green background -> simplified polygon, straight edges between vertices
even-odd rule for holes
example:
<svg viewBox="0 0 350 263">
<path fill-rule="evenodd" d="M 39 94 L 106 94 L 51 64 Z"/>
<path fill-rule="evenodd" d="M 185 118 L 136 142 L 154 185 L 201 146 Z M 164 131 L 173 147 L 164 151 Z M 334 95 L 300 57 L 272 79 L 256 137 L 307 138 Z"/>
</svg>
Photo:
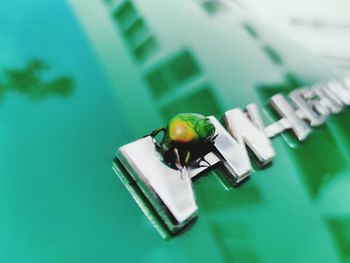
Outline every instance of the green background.
<svg viewBox="0 0 350 263">
<path fill-rule="evenodd" d="M 194 181 L 194 186 L 199 206 L 199 219 L 187 233 L 167 241 L 163 240 L 148 221 L 112 170 L 112 161 L 118 147 L 140 137 L 161 126 L 175 113 L 190 111 L 221 116 L 228 109 L 254 102 L 264 109 L 265 123 L 269 122 L 268 98 L 278 92 L 286 93 L 299 86 L 340 77 L 322 65 L 313 57 L 276 32 L 241 12 L 238 6 L 221 4 L 216 1 L 179 0 L 175 1 L 78 1 L 11 0 L 0 3 L 0 262 L 289 262 L 350 262 L 350 135 L 350 110 L 330 118 L 324 126 L 316 128 L 305 143 L 297 145 L 291 136 L 280 136 L 272 141 L 277 153 L 272 167 L 254 172 L 248 182 L 234 189 L 224 185 L 215 171 Z"/>
</svg>

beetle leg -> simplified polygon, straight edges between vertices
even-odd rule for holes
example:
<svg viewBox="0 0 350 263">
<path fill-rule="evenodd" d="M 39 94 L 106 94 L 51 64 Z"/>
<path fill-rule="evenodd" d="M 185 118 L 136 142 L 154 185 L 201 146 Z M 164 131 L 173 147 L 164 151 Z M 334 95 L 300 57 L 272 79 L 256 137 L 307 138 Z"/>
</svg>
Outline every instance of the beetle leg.
<svg viewBox="0 0 350 263">
<path fill-rule="evenodd" d="M 185 165 L 188 165 L 190 160 L 191 154 L 191 152 L 189 151 L 187 151 L 185 159 Z"/>
<path fill-rule="evenodd" d="M 218 136 L 218 134 L 217 134 L 213 136 L 210 141 L 213 143 L 215 142 L 215 140 Z"/>
<path fill-rule="evenodd" d="M 158 135 L 158 133 L 163 132 L 165 133 L 166 129 L 164 128 L 161 128 L 157 129 L 153 131 L 148 135 L 147 135 L 144 137 L 149 136 L 154 137 Z"/>
<path fill-rule="evenodd" d="M 208 166 L 202 165 L 199 166 L 201 167 L 209 167 L 212 165 L 204 158 L 206 157 L 201 157 L 200 160 L 201 161 L 205 162 L 207 165 Z"/>
<path fill-rule="evenodd" d="M 176 157 L 175 164 L 176 168 L 180 171 L 181 175 L 181 179 L 184 179 L 187 174 L 188 174 L 186 170 L 186 166 L 183 166 L 180 161 L 180 158 L 179 153 L 177 149 L 178 148 L 174 148 L 174 152 Z"/>
<path fill-rule="evenodd" d="M 182 165 L 181 165 L 179 153 L 177 149 L 178 148 L 174 148 L 175 158 L 175 163 L 176 169 L 177 167 L 180 171 L 182 169 Z"/>
</svg>

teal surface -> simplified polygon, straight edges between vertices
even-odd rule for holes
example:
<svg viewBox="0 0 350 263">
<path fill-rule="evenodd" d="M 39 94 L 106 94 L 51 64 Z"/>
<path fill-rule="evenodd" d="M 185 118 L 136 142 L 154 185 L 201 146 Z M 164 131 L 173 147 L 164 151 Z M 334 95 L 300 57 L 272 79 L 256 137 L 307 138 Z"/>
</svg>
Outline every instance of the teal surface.
<svg viewBox="0 0 350 263">
<path fill-rule="evenodd" d="M 112 162 L 118 147 L 136 139 L 163 125 L 175 113 L 190 111 L 221 116 L 225 110 L 254 102 L 265 109 L 265 122 L 269 123 L 267 101 L 270 96 L 278 92 L 287 92 L 299 86 L 339 77 L 323 66 L 312 56 L 263 24 L 242 14 L 234 3 L 229 7 L 211 0 L 203 4 L 193 0 L 163 1 L 158 0 L 142 1 L 77 1 L 12 0 L 0 3 L 0 256 L 0 262 L 227 262 L 350 262 L 350 115 L 349 110 L 330 118 L 325 125 L 314 130 L 306 142 L 300 145 L 287 135 L 273 140 L 277 155 L 272 166 L 263 170 L 256 169 L 249 180 L 240 187 L 230 188 L 223 184 L 217 171 L 202 177 L 194 182 L 199 208 L 199 219 L 188 232 L 168 241 L 163 240 L 146 218 L 112 170 Z"/>
</svg>

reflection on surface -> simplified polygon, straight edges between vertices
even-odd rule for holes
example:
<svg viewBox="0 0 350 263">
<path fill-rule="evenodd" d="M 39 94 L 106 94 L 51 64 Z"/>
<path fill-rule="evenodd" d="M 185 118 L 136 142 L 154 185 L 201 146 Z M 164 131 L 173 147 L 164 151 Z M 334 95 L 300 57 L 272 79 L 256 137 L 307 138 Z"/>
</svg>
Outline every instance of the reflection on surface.
<svg viewBox="0 0 350 263">
<path fill-rule="evenodd" d="M 13 91 L 26 96 L 32 99 L 38 100 L 39 99 L 43 99 L 50 96 L 56 95 L 62 97 L 67 97 L 71 95 L 74 89 L 74 82 L 72 78 L 68 76 L 60 76 L 48 79 L 43 75 L 51 68 L 45 62 L 39 59 L 33 59 L 27 63 L 24 67 L 20 68 L 7 69 L 3 70 L 3 77 L 0 81 L 0 99 L 7 93 L 5 92 Z"/>
<path fill-rule="evenodd" d="M 152 33 L 148 27 L 144 19 L 139 13 L 137 9 L 132 2 L 127 1 L 118 9 L 113 13 L 113 18 L 115 22 L 119 28 L 128 47 L 136 61 L 141 62 L 147 59 L 153 55 L 157 49 L 157 43 Z"/>
<path fill-rule="evenodd" d="M 331 233 L 333 234 L 337 242 L 339 251 L 342 255 L 344 259 L 344 262 L 348 262 L 350 258 L 349 246 L 350 244 L 350 221 L 348 217 L 345 217 L 341 218 L 331 218 L 327 220 Z"/>
<path fill-rule="evenodd" d="M 336 142 L 335 136 L 332 133 L 330 127 L 326 124 L 320 129 L 315 129 L 312 136 L 301 145 L 289 134 L 284 134 L 282 135 L 291 147 L 290 152 L 292 156 L 298 164 L 298 168 L 300 169 L 300 173 L 311 198 L 317 198 L 324 187 L 339 175 L 341 171 L 346 165 L 346 160 Z M 285 84 L 268 85 L 258 87 L 258 91 L 264 101 L 268 101 L 269 98 L 278 93 L 287 94 L 298 87 L 308 85 L 300 80 L 293 74 L 290 73 L 285 76 Z M 313 160 L 318 160 L 318 164 L 316 166 Z M 333 156 L 335 158 L 329 158 L 329 156 Z"/>
<path fill-rule="evenodd" d="M 120 97 L 120 106 L 127 116 L 125 124 L 119 127 L 130 126 L 130 130 L 140 136 L 177 113 L 190 111 L 219 115 L 227 109 L 244 106 L 252 102 L 264 104 L 273 92 L 286 91 L 302 84 L 309 84 L 328 77 L 318 63 L 256 21 L 236 15 L 229 7 L 229 3 L 218 1 L 158 1 L 145 4 L 141 1 L 124 1 L 108 0 L 108 10 L 99 0 L 89 2 L 89 9 L 82 1 L 74 0 L 74 8 L 97 53 Z M 120 208 L 132 198 L 126 197 L 115 206 L 124 212 L 118 217 L 118 222 L 126 232 L 118 235 L 123 236 L 122 243 L 127 245 L 126 249 L 119 249 L 118 254 L 125 253 L 128 262 L 133 262 L 131 249 L 138 247 L 138 253 L 145 261 L 158 262 L 168 261 L 195 262 L 338 262 L 332 237 L 326 232 L 322 214 L 319 210 L 318 199 L 319 193 L 323 193 L 327 183 L 336 181 L 340 177 L 336 174 L 325 183 L 322 182 L 334 165 L 340 153 L 338 148 L 328 145 L 334 141 L 323 143 L 329 137 L 322 133 L 314 135 L 310 142 L 299 149 L 291 149 L 280 139 L 275 140 L 278 160 L 269 168 L 253 175 L 250 182 L 235 190 L 227 189 L 217 182 L 217 174 L 201 177 L 194 185 L 201 213 L 198 223 L 187 233 L 163 245 L 160 241 L 148 241 L 145 248 L 144 239 L 150 240 L 154 232 L 144 218 L 140 219 L 144 224 L 133 224 L 130 219 L 136 218 L 132 213 L 140 214 L 132 203 L 125 205 L 128 209 Z M 312 154 L 322 162 L 321 166 L 313 169 Z M 318 148 L 331 149 L 331 154 L 319 152 Z M 183 246 L 188 249 L 182 259 Z M 138 137 L 128 134 L 130 141 Z M 133 241 L 140 236 L 140 243 Z M 194 248 L 193 243 L 201 250 Z"/>
<path fill-rule="evenodd" d="M 262 1 L 250 0 L 240 1 L 244 7 L 252 13 L 271 25 L 277 28 L 289 37 L 314 54 L 318 56 L 327 64 L 331 66 L 341 74 L 349 74 L 350 63 L 349 40 L 350 42 L 349 34 L 350 24 L 348 12 L 349 8 L 349 1 L 344 0 L 330 1 L 332 0 L 318 1 L 314 0 L 306 1 L 286 1 L 266 0 Z"/>
</svg>

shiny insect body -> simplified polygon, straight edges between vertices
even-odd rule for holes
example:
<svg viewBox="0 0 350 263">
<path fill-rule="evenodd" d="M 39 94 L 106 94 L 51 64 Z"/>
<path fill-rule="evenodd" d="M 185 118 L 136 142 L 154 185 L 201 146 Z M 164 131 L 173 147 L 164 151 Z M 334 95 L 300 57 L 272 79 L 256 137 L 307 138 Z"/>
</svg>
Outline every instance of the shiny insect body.
<svg viewBox="0 0 350 263">
<path fill-rule="evenodd" d="M 215 140 L 215 127 L 208 118 L 202 115 L 194 113 L 183 113 L 175 116 L 170 120 L 165 128 L 161 128 L 156 130 L 151 133 L 151 137 L 155 137 L 160 131 L 165 134 L 159 143 L 157 143 L 157 148 L 166 164 L 173 168 L 181 170 L 185 167 L 203 158 L 206 154 L 210 152 Z"/>
</svg>

